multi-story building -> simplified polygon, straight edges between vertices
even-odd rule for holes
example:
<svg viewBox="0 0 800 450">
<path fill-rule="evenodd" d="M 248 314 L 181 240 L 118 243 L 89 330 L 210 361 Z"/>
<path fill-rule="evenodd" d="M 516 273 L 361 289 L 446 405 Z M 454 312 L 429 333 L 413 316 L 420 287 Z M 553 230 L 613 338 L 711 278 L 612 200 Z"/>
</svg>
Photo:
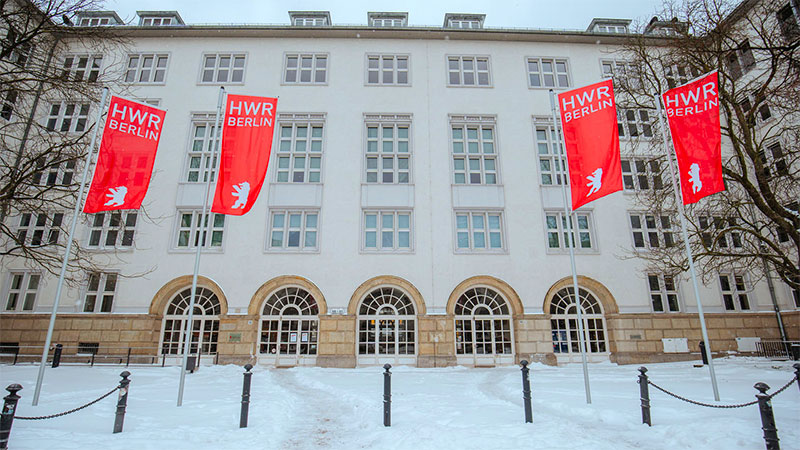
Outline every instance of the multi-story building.
<svg viewBox="0 0 800 450">
<path fill-rule="evenodd" d="M 289 26 L 187 26 L 175 11 L 141 11 L 138 25 L 123 25 L 114 12 L 95 12 L 78 18 L 75 26 L 106 27 L 126 40 L 100 56 L 79 42 L 55 63 L 84 72 L 88 83 L 104 79 L 112 90 L 168 110 L 151 185 L 142 210 L 81 215 L 76 239 L 102 269 L 83 274 L 65 288 L 52 342 L 109 352 L 134 347 L 134 354 L 161 356 L 176 361 L 181 353 L 196 245 L 203 245 L 191 350 L 222 362 L 257 361 L 262 364 L 350 367 L 386 363 L 425 366 L 511 364 L 523 359 L 552 363 L 576 360 L 578 339 L 558 152 L 561 137 L 554 131 L 549 94 L 624 75 L 627 63 L 619 50 L 629 31 L 629 20 L 595 19 L 586 31 L 486 29 L 481 14 L 447 14 L 443 26 L 408 26 L 408 13 L 369 12 L 367 26 L 334 26 L 328 12 L 291 12 Z M 657 162 L 637 153 L 636 141 L 653 138 L 654 113 L 644 109 L 619 111 L 625 190 L 590 204 L 575 212 L 576 262 L 589 360 L 621 362 L 682 359 L 697 351 L 701 330 L 688 274 L 650 273 L 636 253 L 681 241 L 675 220 L 635 209 L 634 194 L 668 182 Z M 278 97 L 278 112 L 268 176 L 254 208 L 246 216 L 201 215 L 204 181 L 215 174 L 215 113 L 220 86 L 229 93 Z M 700 290 L 714 351 L 751 350 L 755 339 L 780 337 L 768 283 L 754 273 L 732 272 L 707 280 Z M 2 261 L 0 335 L 5 347 L 43 344 L 57 278 L 15 256 Z M 35 121 L 52 128 L 93 122 L 97 106 L 70 109 L 63 98 L 39 106 Z M 799 293 L 777 280 L 775 294 L 789 337 L 800 337 Z M 17 211 L 5 224 L 34 239 L 47 235 L 53 219 L 43 212 Z M 58 211 L 63 222 L 72 212 Z"/>
</svg>

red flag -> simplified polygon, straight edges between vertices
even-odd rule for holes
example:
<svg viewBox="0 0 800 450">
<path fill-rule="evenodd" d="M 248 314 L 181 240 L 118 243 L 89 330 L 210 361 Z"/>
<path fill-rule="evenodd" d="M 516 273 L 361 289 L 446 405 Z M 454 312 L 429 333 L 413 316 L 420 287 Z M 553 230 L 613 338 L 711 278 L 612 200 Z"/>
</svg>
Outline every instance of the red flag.
<svg viewBox="0 0 800 450">
<path fill-rule="evenodd" d="M 684 205 L 694 203 L 704 197 L 724 190 L 721 157 L 721 138 L 719 108 L 718 73 L 714 71 L 689 83 L 670 90 L 662 95 L 677 157 L 679 169 L 679 176 Z"/>
<path fill-rule="evenodd" d="M 572 210 L 576 210 L 580 207 L 599 198 L 622 189 L 622 183 L 617 116 L 612 81 L 611 79 L 559 94 L 558 98 L 569 169 L 572 201 Z"/>
<path fill-rule="evenodd" d="M 256 200 L 264 180 L 269 163 L 274 127 L 274 122 L 277 98 L 273 98 L 237 95 L 228 95 L 222 138 L 220 169 L 211 212 L 235 215 L 242 215 L 248 212 Z"/>
<path fill-rule="evenodd" d="M 144 104 L 122 98 L 112 96 L 99 150 L 99 154 L 94 174 L 83 211 L 89 213 L 111 210 L 130 209 L 139 209 L 145 196 L 150 180 L 166 111 Z"/>
</svg>

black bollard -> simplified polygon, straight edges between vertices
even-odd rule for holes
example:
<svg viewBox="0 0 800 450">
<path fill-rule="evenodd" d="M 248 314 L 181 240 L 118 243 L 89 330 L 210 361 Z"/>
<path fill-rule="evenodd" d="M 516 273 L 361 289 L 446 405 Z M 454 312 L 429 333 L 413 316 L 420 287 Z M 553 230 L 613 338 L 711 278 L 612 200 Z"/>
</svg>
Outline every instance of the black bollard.
<svg viewBox="0 0 800 450">
<path fill-rule="evenodd" d="M 122 379 L 119 386 L 119 394 L 113 431 L 113 433 L 118 433 L 123 431 L 123 425 L 127 402 L 130 380 L 127 378 L 130 376 L 130 372 L 124 370 L 120 375 Z"/>
<path fill-rule="evenodd" d="M 246 371 L 243 375 L 243 386 L 240 417 L 240 428 L 246 428 L 248 423 L 250 396 L 251 381 L 252 373 L 249 371 L 254 367 L 248 363 L 243 367 Z"/>
<path fill-rule="evenodd" d="M 760 392 L 755 395 L 757 399 L 761 418 L 763 432 L 767 450 L 780 450 L 779 441 L 772 408 L 770 396 L 765 392 L 770 388 L 767 384 L 760 382 L 753 386 Z"/>
<path fill-rule="evenodd" d="M 22 386 L 16 383 L 8 386 L 6 389 L 10 394 L 4 397 L 4 403 L 2 411 L 0 415 L 0 449 L 7 449 L 12 425 L 16 410 L 17 403 L 20 398 L 20 396 L 16 393 L 21 390 Z"/>
<path fill-rule="evenodd" d="M 530 369 L 527 367 L 528 363 L 525 359 L 520 362 L 522 366 L 521 373 L 522 371 L 523 395 L 525 418 L 525 423 L 532 423 L 533 421 L 531 402 L 531 391 L 529 377 L 529 373 Z"/>
<path fill-rule="evenodd" d="M 384 405 L 383 412 L 383 418 L 384 426 L 388 427 L 391 426 L 391 373 L 390 371 L 391 365 L 387 363 L 383 366 L 385 370 L 384 375 L 384 397 L 383 401 Z"/>
<path fill-rule="evenodd" d="M 55 349 L 53 358 L 52 363 L 52 368 L 56 368 L 59 367 L 63 348 L 62 344 L 55 344 Z"/>
<path fill-rule="evenodd" d="M 642 411 L 642 423 L 652 427 L 651 421 L 649 391 L 649 384 L 646 367 L 643 366 L 638 369 L 640 373 L 638 378 L 638 382 L 640 385 L 641 413 Z"/>
<path fill-rule="evenodd" d="M 702 359 L 702 361 L 704 365 L 708 365 L 709 364 L 708 359 L 708 357 L 706 353 L 706 347 L 704 341 L 700 341 L 699 343 L 699 347 Z"/>
<path fill-rule="evenodd" d="M 800 363 L 796 363 L 792 365 L 795 369 L 795 378 L 797 382 L 798 386 L 799 389 L 800 387 Z"/>
</svg>

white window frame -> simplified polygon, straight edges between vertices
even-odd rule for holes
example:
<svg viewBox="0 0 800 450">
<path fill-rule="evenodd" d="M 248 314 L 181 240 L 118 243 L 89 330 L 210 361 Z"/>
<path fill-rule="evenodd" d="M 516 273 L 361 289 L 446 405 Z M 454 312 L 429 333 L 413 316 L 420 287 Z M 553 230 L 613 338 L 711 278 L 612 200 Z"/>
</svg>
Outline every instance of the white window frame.
<svg viewBox="0 0 800 450">
<path fill-rule="evenodd" d="M 363 209 L 361 223 L 361 251 L 364 253 L 412 253 L 414 250 L 414 215 L 412 209 Z M 384 233 L 391 233 L 392 237 L 392 246 L 384 245 L 383 240 Z M 400 236 L 404 233 L 408 234 L 408 247 L 404 247 L 400 245 Z M 400 222 L 400 216 L 407 216 L 408 220 L 408 227 L 401 227 Z M 369 241 L 368 237 L 369 233 L 374 233 L 375 239 L 375 246 L 369 246 Z M 392 226 L 390 227 L 385 224 L 384 217 L 392 217 Z M 369 224 L 368 216 L 375 216 L 375 226 Z"/>
<path fill-rule="evenodd" d="M 326 115 L 321 113 L 303 114 L 281 113 L 278 118 L 278 125 L 276 129 L 277 142 L 275 156 L 274 182 L 282 184 L 323 184 L 324 151 L 326 136 Z M 306 129 L 306 136 L 298 136 L 300 130 Z M 285 136 L 285 129 L 291 129 L 291 136 Z M 304 149 L 297 150 L 299 142 L 303 143 Z M 298 174 L 302 176 L 302 180 L 294 181 Z M 318 137 L 315 130 L 321 130 Z M 295 167 L 300 163 L 302 167 Z"/>
<path fill-rule="evenodd" d="M 220 124 L 220 133 L 215 133 L 215 114 L 195 114 L 192 118 L 184 169 L 181 178 L 181 182 L 188 183 L 205 183 L 208 176 L 214 182 L 217 169 L 217 163 L 219 156 L 219 152 L 222 124 Z M 198 135 L 202 126 L 202 136 Z"/>
<path fill-rule="evenodd" d="M 292 20 L 294 26 L 328 26 L 326 18 L 322 17 L 294 17 Z"/>
<path fill-rule="evenodd" d="M 39 290 L 42 284 L 42 274 L 38 272 L 25 270 L 9 270 L 5 285 L 3 300 L 3 313 L 10 313 L 23 312 L 21 313 L 34 312 L 36 309 Z M 9 309 L 11 294 L 17 294 L 16 302 L 13 308 Z M 19 286 L 14 289 L 13 284 L 15 276 L 21 276 Z M 26 304 L 26 298 L 33 293 L 33 300 L 29 303 L 29 308 L 25 308 Z M 34 288 L 29 287 L 33 276 L 37 280 Z M 29 292 L 32 288 L 34 292 Z"/>
<path fill-rule="evenodd" d="M 60 68 L 62 72 L 61 76 L 64 80 L 82 82 L 80 81 L 97 82 L 102 69 L 103 54 L 66 54 Z"/>
<path fill-rule="evenodd" d="M 45 123 L 45 127 L 48 131 L 55 132 L 76 133 L 88 131 L 88 118 L 91 107 L 89 103 L 81 103 L 70 101 L 63 101 L 50 103 L 47 117 Z M 68 112 L 71 108 L 72 112 Z"/>
<path fill-rule="evenodd" d="M 568 232 L 566 226 L 566 220 L 563 211 L 548 210 L 543 214 L 545 235 L 545 247 L 548 253 L 564 253 L 569 251 Z M 577 221 L 578 228 L 573 227 L 573 233 L 578 233 L 575 237 L 576 245 L 575 251 L 586 253 L 599 253 L 599 248 L 595 234 L 595 225 L 593 222 L 593 214 L 590 210 L 585 212 L 573 212 L 571 215 L 577 216 Z M 558 239 L 558 247 L 551 247 L 550 242 L 551 234 L 555 234 Z M 588 236 L 590 243 L 590 247 L 584 247 L 581 238 L 583 235 Z M 552 219 L 554 216 L 556 223 L 555 229 L 552 226 Z M 587 226 L 582 228 L 581 222 Z"/>
<path fill-rule="evenodd" d="M 647 108 L 618 108 L 618 134 L 621 139 L 652 139 L 654 136 L 653 127 L 656 116 L 655 110 Z M 633 129 L 636 133 L 635 137 L 633 134 Z"/>
<path fill-rule="evenodd" d="M 496 118 L 492 116 L 454 116 L 450 115 L 449 134 L 451 157 L 452 185 L 502 185 L 500 166 L 499 147 Z M 478 152 L 470 152 L 470 148 L 476 148 Z M 490 131 L 490 137 L 486 137 L 486 131 Z M 470 138 L 472 130 L 476 133 Z M 488 147 L 492 152 L 485 152 Z M 471 182 L 475 178 L 479 182 Z"/>
<path fill-rule="evenodd" d="M 99 26 L 110 25 L 110 17 L 85 17 L 81 19 L 79 26 L 88 26 L 90 27 L 95 26 Z"/>
<path fill-rule="evenodd" d="M 489 55 L 446 55 L 447 87 L 492 88 L 491 63 L 491 59 Z M 451 74 L 458 74 L 458 83 L 452 83 Z M 465 79 L 465 74 L 471 75 L 472 83 L 467 83 Z M 486 74 L 486 83 L 480 83 L 481 74 Z M 472 69 L 465 69 L 465 61 L 471 62 Z M 485 63 L 486 69 L 479 69 L 479 63 Z M 457 66 L 455 69 L 451 68 L 451 62 L 455 62 Z"/>
<path fill-rule="evenodd" d="M 675 275 L 669 275 L 661 273 L 647 273 L 647 280 L 648 288 L 650 295 L 650 302 L 653 313 L 681 313 L 681 297 L 679 291 L 679 278 Z M 653 281 L 657 283 L 657 289 L 653 285 Z M 671 298 L 675 301 L 670 301 Z"/>
<path fill-rule="evenodd" d="M 556 131 L 551 120 L 534 118 L 533 125 L 534 137 L 536 144 L 536 151 L 538 162 L 539 182 L 540 186 L 560 186 L 565 178 L 565 173 L 559 162 L 566 163 L 566 157 L 563 144 L 562 133 Z M 561 159 L 554 149 L 554 144 L 558 144 L 558 151 L 561 155 Z"/>
<path fill-rule="evenodd" d="M 143 17 L 142 22 L 140 26 L 166 26 L 173 25 L 173 17 L 155 16 L 151 16 L 149 17 Z"/>
<path fill-rule="evenodd" d="M 413 160 L 412 141 L 411 115 L 393 115 L 365 114 L 364 164 L 362 172 L 364 183 L 369 184 L 398 184 L 409 185 L 413 184 L 413 175 L 412 164 Z M 391 152 L 385 151 L 387 145 L 391 146 Z M 401 137 L 401 130 L 405 130 L 405 137 Z M 372 136 L 372 129 L 375 129 L 377 134 Z M 387 130 L 391 132 L 391 136 L 386 136 Z M 405 168 L 400 166 L 405 160 Z M 405 146 L 405 152 L 399 150 Z M 386 176 L 391 177 L 391 180 L 387 181 Z M 389 162 L 391 167 L 386 167 Z"/>
<path fill-rule="evenodd" d="M 411 86 L 410 71 L 410 54 L 386 54 L 368 53 L 365 58 L 365 86 Z M 384 80 L 387 74 L 391 75 L 391 81 Z M 371 81 L 370 76 L 374 74 L 377 81 Z M 405 68 L 400 67 L 400 61 L 404 61 Z M 392 67 L 385 67 L 386 62 L 390 62 Z M 405 77 L 405 82 L 400 81 L 401 75 Z M 377 66 L 372 67 L 371 62 L 377 62 Z"/>
<path fill-rule="evenodd" d="M 57 186 L 69 186 L 73 184 L 75 175 L 77 168 L 77 159 L 62 161 L 56 165 L 53 162 L 48 168 L 45 160 L 40 159 L 36 161 L 37 166 L 37 170 L 32 176 L 32 184 L 40 186 L 46 186 L 50 187 Z"/>
<path fill-rule="evenodd" d="M 308 52 L 288 52 L 284 53 L 283 64 L 283 69 L 281 81 L 281 85 L 327 85 L 329 81 L 330 63 L 330 53 Z M 303 69 L 302 64 L 305 59 L 311 59 L 311 66 Z M 309 81 L 301 81 L 303 72 L 309 72 Z M 294 80 L 288 80 L 290 70 L 295 73 Z M 296 66 L 292 67 L 289 66 L 291 58 L 295 58 Z M 324 76 L 324 81 L 316 81 L 320 73 Z M 320 67 L 319 61 L 324 60 L 324 64 Z"/>
<path fill-rule="evenodd" d="M 754 301 L 753 290 L 752 285 L 747 274 L 736 272 L 723 272 L 718 274 L 718 280 L 722 303 L 723 310 L 736 312 L 747 311 L 753 311 Z M 727 278 L 730 290 L 725 290 L 722 281 L 723 277 Z M 725 296 L 730 296 L 731 303 L 733 307 L 731 310 L 726 303 Z M 747 303 L 747 308 L 742 308 L 742 295 Z"/>
<path fill-rule="evenodd" d="M 623 188 L 625 192 L 632 193 L 632 192 L 658 190 L 663 189 L 664 185 L 661 175 L 661 158 L 627 156 L 621 158 L 621 170 L 623 181 Z M 641 187 L 646 184 L 646 188 Z"/>
<path fill-rule="evenodd" d="M 655 248 L 669 248 L 678 244 L 677 235 L 679 231 L 678 224 L 672 215 L 645 213 L 628 211 L 628 225 L 631 232 L 632 244 L 634 250 L 641 251 L 651 250 Z M 634 216 L 639 223 L 639 227 L 634 226 Z M 637 245 L 637 234 L 641 239 L 641 245 Z"/>
<path fill-rule="evenodd" d="M 86 313 L 112 313 L 115 305 L 117 287 L 119 283 L 119 273 L 115 272 L 88 272 L 84 288 L 83 302 L 81 308 L 81 312 Z M 97 286 L 92 288 L 93 277 L 97 278 Z M 90 309 L 89 298 L 94 297 L 93 302 Z M 104 308 L 106 305 L 106 299 L 110 297 L 108 308 Z M 109 279 L 112 280 L 112 287 L 109 291 Z"/>
<path fill-rule="evenodd" d="M 105 250 L 133 250 L 135 245 L 136 225 L 139 219 L 138 210 L 132 210 L 130 211 L 107 211 L 86 216 L 88 231 L 85 247 L 88 249 Z M 108 239 L 113 239 L 113 243 L 109 244 Z M 114 221 L 118 225 L 111 226 Z M 127 240 L 131 243 L 126 245 Z"/>
<path fill-rule="evenodd" d="M 321 228 L 320 223 L 321 214 L 319 209 L 285 208 L 270 208 L 268 216 L 267 231 L 265 251 L 270 252 L 311 253 L 319 252 L 320 247 L 319 242 Z M 298 232 L 298 246 L 289 246 L 290 236 L 292 232 Z M 300 226 L 292 226 L 290 218 L 291 215 L 300 215 Z M 273 246 L 273 238 L 276 233 L 281 233 L 281 246 Z M 283 215 L 283 220 L 280 227 L 276 228 L 275 218 L 279 215 Z M 316 215 L 316 223 L 313 227 L 308 219 L 312 215 Z M 314 245 L 308 246 L 309 234 L 313 233 Z"/>
<path fill-rule="evenodd" d="M 241 85 L 245 83 L 245 78 L 247 66 L 248 52 L 209 52 L 202 54 L 198 80 L 198 84 L 205 85 L 218 85 L 222 84 L 235 85 Z M 223 67 L 219 66 L 223 58 L 229 58 L 229 65 Z M 227 71 L 225 79 L 220 79 L 220 71 Z M 236 81 L 234 73 L 241 72 L 241 79 Z M 207 65 L 210 58 L 214 58 L 214 66 Z M 206 72 L 211 73 L 211 80 L 205 80 Z M 241 67 L 236 67 L 237 61 L 242 61 Z"/>
<path fill-rule="evenodd" d="M 63 226 L 66 213 L 60 212 L 45 211 L 36 213 L 26 212 L 20 213 L 15 232 L 16 240 L 23 241 L 26 246 L 38 247 L 49 245 L 56 245 L 60 240 L 61 234 L 61 226 Z"/>
<path fill-rule="evenodd" d="M 171 249 L 178 251 L 194 251 L 196 248 L 195 242 L 199 242 L 200 236 L 207 237 L 210 230 L 210 238 L 204 239 L 204 249 L 214 251 L 223 251 L 225 243 L 226 215 L 208 212 L 205 218 L 212 217 L 212 220 L 204 219 L 204 228 L 201 235 L 200 218 L 203 212 L 199 209 L 179 209 L 177 212 Z M 187 233 L 188 239 L 187 245 L 180 245 L 182 233 Z M 184 215 L 191 215 L 190 223 L 187 227 L 183 221 Z M 213 245 L 214 236 L 218 234 L 220 237 L 218 245 Z M 221 218 L 222 225 L 218 225 L 217 218 Z"/>
<path fill-rule="evenodd" d="M 621 86 L 627 86 L 633 89 L 638 89 L 641 85 L 641 79 L 638 75 L 639 71 L 632 61 L 612 59 L 600 59 L 601 76 L 604 78 L 612 78 L 615 82 Z"/>
<path fill-rule="evenodd" d="M 166 76 L 169 64 L 170 53 L 135 53 L 127 55 L 127 65 L 125 71 L 124 82 L 135 84 L 145 84 L 162 85 L 166 83 Z M 145 65 L 149 60 L 149 66 Z M 163 66 L 158 66 L 163 62 Z"/>
<path fill-rule="evenodd" d="M 672 89 L 684 84 L 701 75 L 696 69 L 682 65 L 674 64 L 664 66 L 664 75 L 669 89 Z M 668 28 L 670 30 L 674 30 L 673 28 Z"/>
<path fill-rule="evenodd" d="M 383 18 L 372 18 L 369 24 L 373 27 L 402 27 L 406 26 L 406 18 L 397 18 L 385 17 Z"/>
<path fill-rule="evenodd" d="M 482 29 L 481 21 L 476 19 L 448 19 L 448 28 L 463 29 Z"/>
<path fill-rule="evenodd" d="M 526 57 L 525 63 L 529 89 L 565 89 L 572 86 L 572 78 L 570 74 L 570 66 L 569 59 L 564 57 Z M 552 69 L 549 73 L 544 71 L 544 64 L 549 63 Z M 563 72 L 558 71 L 559 64 L 563 64 L 564 68 Z M 552 77 L 552 84 L 547 84 L 547 76 Z M 536 65 L 537 71 L 532 71 L 532 64 Z M 566 78 L 566 82 L 562 82 L 562 77 Z"/>
<path fill-rule="evenodd" d="M 705 246 L 712 247 L 721 251 L 735 252 L 743 250 L 744 244 L 741 231 L 723 231 L 729 226 L 733 227 L 737 226 L 739 219 L 731 216 L 725 216 L 709 214 L 702 214 L 698 216 L 698 226 L 701 236 L 701 241 Z"/>
<path fill-rule="evenodd" d="M 18 91 L 14 89 L 10 89 L 5 92 L 5 96 L 0 101 L 0 107 L 2 108 L 0 111 L 0 118 L 1 118 L 9 122 L 13 116 L 18 98 Z"/>
<path fill-rule="evenodd" d="M 455 209 L 453 213 L 454 237 L 453 245 L 455 254 L 466 253 L 507 253 L 507 235 L 505 227 L 504 210 Z M 465 234 L 468 240 L 468 246 L 466 247 L 460 245 Z M 496 235 L 500 241 L 500 246 L 493 246 L 493 240 Z M 478 235 L 484 245 L 478 247 Z M 467 222 L 465 228 L 462 218 L 466 217 Z M 493 218 L 497 221 L 497 225 L 492 225 Z M 476 220 L 480 217 L 480 226 Z"/>
</svg>

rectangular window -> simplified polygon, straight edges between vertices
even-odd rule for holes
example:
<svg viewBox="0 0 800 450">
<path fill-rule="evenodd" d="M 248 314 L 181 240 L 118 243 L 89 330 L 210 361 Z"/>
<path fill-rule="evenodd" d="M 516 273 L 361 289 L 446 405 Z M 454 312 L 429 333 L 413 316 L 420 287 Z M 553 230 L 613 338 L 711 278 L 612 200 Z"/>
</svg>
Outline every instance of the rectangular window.
<svg viewBox="0 0 800 450">
<path fill-rule="evenodd" d="M 527 58 L 527 66 L 529 87 L 551 87 L 566 88 L 570 86 L 570 79 L 568 71 L 567 59 L 539 58 Z"/>
<path fill-rule="evenodd" d="M 89 103 L 61 102 L 51 104 L 46 124 L 46 128 L 50 131 L 71 132 L 82 132 L 86 131 L 89 111 Z"/>
<path fill-rule="evenodd" d="M 268 250 L 311 251 L 316 251 L 318 247 L 319 223 L 319 210 L 298 211 L 294 210 L 270 210 Z"/>
<path fill-rule="evenodd" d="M 670 216 L 666 215 L 643 214 L 637 213 L 630 213 L 629 216 L 632 233 L 634 249 L 649 249 L 675 246 L 675 238 L 674 234 L 677 230 Z"/>
<path fill-rule="evenodd" d="M 620 137 L 635 138 L 637 137 L 652 138 L 653 134 L 651 120 L 651 116 L 654 116 L 649 109 L 626 109 L 620 108 L 618 111 L 618 133 Z"/>
<path fill-rule="evenodd" d="M 564 151 L 561 133 L 557 133 L 551 123 L 535 123 L 535 129 L 536 143 L 539 162 L 540 181 L 542 185 L 560 185 L 564 177 L 564 171 L 561 166 L 561 162 L 566 162 L 566 157 Z"/>
<path fill-rule="evenodd" d="M 110 25 L 110 18 L 104 17 L 85 17 L 81 19 L 79 26 L 93 26 Z"/>
<path fill-rule="evenodd" d="M 76 160 L 61 161 L 58 159 L 47 162 L 43 157 L 36 160 L 36 170 L 32 175 L 32 185 L 46 186 L 50 187 L 55 186 L 69 186 L 73 183 L 76 166 Z"/>
<path fill-rule="evenodd" d="M 669 89 L 672 89 L 678 86 L 685 84 L 692 79 L 701 75 L 696 69 L 681 65 L 671 65 L 664 68 L 666 81 Z"/>
<path fill-rule="evenodd" d="M 8 295 L 5 306 L 4 311 L 33 311 L 36 301 L 37 294 L 41 276 L 38 273 L 9 271 L 8 288 Z"/>
<path fill-rule="evenodd" d="M 409 85 L 409 57 L 406 55 L 367 55 L 367 84 L 372 85 Z"/>
<path fill-rule="evenodd" d="M 800 211 L 800 207 L 797 202 L 792 202 L 783 206 L 784 208 L 791 213 L 793 217 L 790 221 L 795 229 L 800 229 L 800 214 L 798 214 Z M 777 228 L 777 232 L 778 242 L 785 243 L 790 241 L 789 234 L 785 230 L 781 228 Z"/>
<path fill-rule="evenodd" d="M 484 184 L 491 185 L 498 184 L 498 160 L 496 144 L 495 127 L 494 123 L 478 124 L 465 124 L 451 123 L 451 130 L 452 154 L 453 162 L 454 184 Z"/>
<path fill-rule="evenodd" d="M 108 313 L 112 311 L 116 288 L 118 275 L 114 273 L 91 272 L 88 276 L 88 281 L 84 304 L 83 312 L 96 313 Z"/>
<path fill-rule="evenodd" d="M 448 84 L 451 86 L 490 86 L 490 78 L 489 57 L 465 56 L 450 56 L 448 59 Z"/>
<path fill-rule="evenodd" d="M 18 94 L 16 90 L 11 89 L 6 91 L 2 97 L 2 103 L 0 111 L 0 117 L 6 120 L 10 120 L 12 116 L 16 103 Z"/>
<path fill-rule="evenodd" d="M 321 165 L 323 154 L 324 130 L 324 115 L 318 115 L 281 115 L 279 127 L 280 132 L 277 159 L 276 181 L 280 183 L 321 183 Z"/>
<path fill-rule="evenodd" d="M 738 219 L 732 217 L 710 216 L 699 216 L 698 220 L 700 229 L 700 234 L 703 245 L 710 249 L 713 247 L 717 250 L 722 251 L 734 251 L 743 248 L 742 234 L 738 226 Z"/>
<path fill-rule="evenodd" d="M 168 54 L 161 54 L 144 53 L 129 55 L 125 78 L 125 82 L 130 83 L 153 84 L 164 83 L 166 74 L 168 59 Z"/>
<path fill-rule="evenodd" d="M 167 26 L 172 24 L 172 17 L 146 17 L 142 19 L 141 26 Z"/>
<path fill-rule="evenodd" d="M 635 191 L 657 189 L 663 189 L 661 174 L 661 159 L 626 158 L 622 158 L 621 165 L 624 190 Z"/>
<path fill-rule="evenodd" d="M 455 19 L 448 19 L 448 28 L 465 29 L 478 29 L 482 28 L 481 21 L 477 20 Z"/>
<path fill-rule="evenodd" d="M 406 21 L 402 18 L 373 18 L 371 21 L 372 26 L 377 27 L 401 27 L 405 26 Z"/>
<path fill-rule="evenodd" d="M 195 115 L 192 125 L 192 135 L 188 152 L 187 161 L 186 173 L 184 181 L 189 182 L 206 182 L 210 175 L 212 183 L 214 181 L 219 151 L 219 137 L 215 131 L 215 119 L 213 115 L 209 114 Z"/>
<path fill-rule="evenodd" d="M 70 81 L 85 81 L 94 82 L 98 79 L 103 59 L 103 55 L 67 55 L 64 60 L 61 77 L 65 80 Z"/>
<path fill-rule="evenodd" d="M 775 142 L 767 147 L 768 153 L 772 160 L 772 167 L 774 167 L 777 174 L 781 176 L 789 175 L 789 166 L 787 162 L 786 155 L 783 150 L 781 146 L 780 142 Z"/>
<path fill-rule="evenodd" d="M 57 244 L 58 242 L 64 217 L 64 213 L 21 213 L 16 233 L 18 245 L 25 245 L 34 247 L 53 244 Z"/>
<path fill-rule="evenodd" d="M 406 184 L 410 183 L 411 164 L 410 163 L 411 153 L 409 131 L 410 123 L 405 121 L 401 122 L 371 122 L 371 117 L 367 117 L 366 129 L 365 178 L 367 183 L 398 184 Z"/>
<path fill-rule="evenodd" d="M 797 13 L 793 9 L 791 2 L 788 2 L 776 13 L 779 24 L 781 33 L 786 41 L 788 43 L 789 43 L 800 37 L 800 26 L 798 23 Z"/>
<path fill-rule="evenodd" d="M 363 234 L 363 249 L 368 251 L 372 250 L 377 251 L 410 251 L 412 247 L 412 215 L 411 211 L 364 211 Z"/>
<path fill-rule="evenodd" d="M 739 311 L 750 310 L 750 301 L 749 296 L 750 288 L 745 276 L 742 274 L 720 274 L 719 277 L 724 309 L 728 311 Z"/>
<path fill-rule="evenodd" d="M 286 54 L 285 58 L 284 83 L 293 84 L 324 84 L 327 82 L 328 56 L 325 54 Z"/>
<path fill-rule="evenodd" d="M 680 312 L 677 287 L 674 277 L 670 275 L 658 274 L 648 274 L 648 282 L 650 293 L 650 298 L 652 306 L 654 312 Z"/>
<path fill-rule="evenodd" d="M 298 26 L 327 26 L 327 20 L 323 17 L 297 17 L 293 19 L 293 25 Z"/>
<path fill-rule="evenodd" d="M 203 65 L 201 71 L 201 83 L 207 83 L 211 84 L 218 83 L 243 83 L 246 60 L 246 55 L 242 53 L 227 53 L 225 54 L 207 54 L 203 55 Z"/>
<path fill-rule="evenodd" d="M 192 210 L 190 211 L 178 211 L 178 219 L 175 246 L 178 249 L 194 249 L 200 242 L 206 248 L 222 248 L 225 223 L 225 215 L 212 213 L 205 216 L 205 220 L 201 221 L 202 212 L 198 210 Z M 209 215 L 213 218 L 209 224 Z M 210 232 L 210 239 L 207 238 Z"/>
<path fill-rule="evenodd" d="M 545 214 L 547 248 L 553 250 L 566 250 L 571 243 L 568 232 L 567 220 L 563 212 L 549 212 Z M 589 213 L 573 213 L 577 218 L 577 228 L 576 230 L 570 218 L 570 223 L 577 238 L 577 245 L 576 250 L 589 250 L 593 249 L 593 233 L 591 223 L 591 218 Z"/>
<path fill-rule="evenodd" d="M 108 249 L 128 249 L 133 246 L 135 230 L 138 215 L 138 211 L 112 211 L 108 212 L 98 213 L 90 216 L 90 230 L 87 248 Z"/>
<path fill-rule="evenodd" d="M 601 60 L 602 78 L 613 78 L 616 84 L 628 89 L 637 89 L 641 87 L 641 77 L 638 68 L 631 62 L 620 60 Z"/>
<path fill-rule="evenodd" d="M 502 251 L 505 247 L 503 232 L 502 212 L 468 211 L 456 211 L 456 251 Z"/>
</svg>

